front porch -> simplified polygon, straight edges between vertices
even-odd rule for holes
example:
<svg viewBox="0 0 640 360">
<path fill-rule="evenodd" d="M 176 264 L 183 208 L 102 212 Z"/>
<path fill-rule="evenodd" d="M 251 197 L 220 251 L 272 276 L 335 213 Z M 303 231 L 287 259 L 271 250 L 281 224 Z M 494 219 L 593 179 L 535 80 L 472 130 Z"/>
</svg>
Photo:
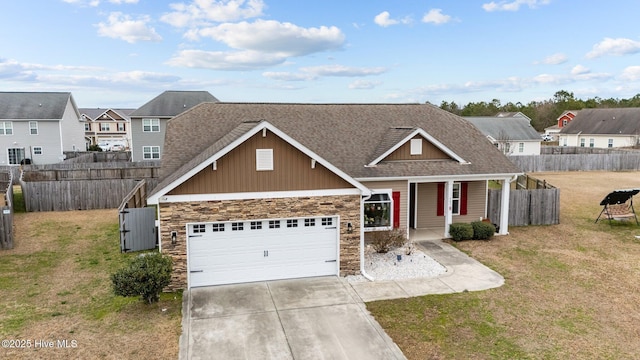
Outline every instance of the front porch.
<svg viewBox="0 0 640 360">
<path fill-rule="evenodd" d="M 428 227 L 430 228 L 409 229 L 409 240 L 414 242 L 429 241 L 440 240 L 445 238 L 444 234 L 445 234 L 445 227 Z"/>
</svg>

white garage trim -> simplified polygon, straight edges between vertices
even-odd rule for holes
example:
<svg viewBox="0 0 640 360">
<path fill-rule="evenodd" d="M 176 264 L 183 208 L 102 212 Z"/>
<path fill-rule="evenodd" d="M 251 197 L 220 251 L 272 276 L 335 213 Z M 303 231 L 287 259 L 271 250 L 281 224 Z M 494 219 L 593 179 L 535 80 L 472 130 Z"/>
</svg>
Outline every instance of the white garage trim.
<svg viewBox="0 0 640 360">
<path fill-rule="evenodd" d="M 293 278 L 330 275 L 338 275 L 340 267 L 339 239 L 340 227 L 339 215 L 323 216 L 252 219 L 240 219 L 231 221 L 190 223 L 186 224 L 187 242 L 187 266 L 188 288 L 192 287 Z"/>
</svg>

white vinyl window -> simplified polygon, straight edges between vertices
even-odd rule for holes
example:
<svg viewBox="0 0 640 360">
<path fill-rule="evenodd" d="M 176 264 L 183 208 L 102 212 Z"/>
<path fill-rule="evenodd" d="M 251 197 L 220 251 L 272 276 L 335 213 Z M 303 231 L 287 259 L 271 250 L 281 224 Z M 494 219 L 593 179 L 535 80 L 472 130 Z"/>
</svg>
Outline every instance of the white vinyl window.
<svg viewBox="0 0 640 360">
<path fill-rule="evenodd" d="M 518 146 L 518 149 L 519 153 L 523 153 L 524 151 L 524 143 L 520 142 Z"/>
<path fill-rule="evenodd" d="M 274 170 L 273 149 L 256 149 L 256 171 L 270 171 Z"/>
<path fill-rule="evenodd" d="M 38 133 L 38 122 L 36 121 L 30 121 L 29 124 L 29 130 L 31 135 L 37 135 Z"/>
<path fill-rule="evenodd" d="M 118 131 L 121 132 L 125 131 L 125 123 L 118 123 L 117 126 Z"/>
<path fill-rule="evenodd" d="M 90 123 L 85 123 L 85 131 L 91 131 L 91 127 Z"/>
<path fill-rule="evenodd" d="M 615 140 L 611 139 L 608 139 L 608 148 L 612 148 L 613 146 L 613 141 Z"/>
<path fill-rule="evenodd" d="M 591 138 L 589 143 L 589 147 L 593 148 L 595 145 L 595 140 L 592 138 Z"/>
<path fill-rule="evenodd" d="M 13 134 L 13 130 L 12 123 L 11 121 L 3 121 L 5 122 L 0 122 L 0 135 L 11 135 Z"/>
<path fill-rule="evenodd" d="M 364 202 L 364 216 L 365 230 L 369 229 L 370 230 L 378 228 L 388 228 L 392 223 L 392 198 L 390 192 L 378 192 L 371 195 L 371 197 Z"/>
<path fill-rule="evenodd" d="M 580 140 L 580 147 L 585 147 L 585 140 L 586 139 L 582 138 Z"/>
<path fill-rule="evenodd" d="M 461 188 L 461 184 L 457 182 L 453 184 L 452 206 L 452 215 L 459 215 L 460 213 L 460 208 Z"/>
<path fill-rule="evenodd" d="M 410 146 L 410 155 L 422 155 L 422 146 L 423 144 L 422 139 L 411 139 Z"/>
<path fill-rule="evenodd" d="M 143 125 L 143 132 L 159 132 L 160 130 L 160 120 L 156 118 L 157 119 L 145 118 L 147 119 L 142 119 Z"/>
<path fill-rule="evenodd" d="M 110 131 L 110 125 L 107 123 L 100 123 L 100 130 L 102 131 L 106 131 L 104 132 Z"/>
<path fill-rule="evenodd" d="M 160 159 L 160 147 L 158 146 L 143 146 L 143 152 L 142 150 L 143 155 L 143 159 L 148 160 L 155 160 Z"/>
<path fill-rule="evenodd" d="M 33 149 L 33 155 L 42 155 L 43 153 L 43 148 L 40 146 L 34 146 Z"/>
</svg>

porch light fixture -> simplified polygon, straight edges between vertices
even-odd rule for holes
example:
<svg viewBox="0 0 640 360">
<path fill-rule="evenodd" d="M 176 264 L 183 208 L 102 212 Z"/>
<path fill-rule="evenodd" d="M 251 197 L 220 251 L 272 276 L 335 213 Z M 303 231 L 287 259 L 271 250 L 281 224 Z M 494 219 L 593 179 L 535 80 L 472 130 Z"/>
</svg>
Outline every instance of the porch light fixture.
<svg viewBox="0 0 640 360">
<path fill-rule="evenodd" d="M 351 222 L 350 222 L 348 223 L 347 224 L 347 233 L 352 233 L 353 231 L 353 227 Z"/>
<path fill-rule="evenodd" d="M 171 244 L 174 245 L 177 243 L 177 233 L 176 231 L 172 231 L 171 234 Z"/>
</svg>

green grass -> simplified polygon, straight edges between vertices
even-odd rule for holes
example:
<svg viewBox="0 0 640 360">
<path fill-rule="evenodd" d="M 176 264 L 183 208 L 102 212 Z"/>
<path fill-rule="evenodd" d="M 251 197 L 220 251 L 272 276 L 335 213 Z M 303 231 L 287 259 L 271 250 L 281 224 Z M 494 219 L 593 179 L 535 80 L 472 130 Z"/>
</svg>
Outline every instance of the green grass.
<svg viewBox="0 0 640 360">
<path fill-rule="evenodd" d="M 13 189 L 13 207 L 14 213 L 25 213 L 26 211 L 26 207 L 22 191 L 22 188 L 19 186 L 14 186 Z"/>
<path fill-rule="evenodd" d="M 26 254 L 0 254 L 0 335 L 4 337 L 20 335 L 47 319 L 82 318 L 91 323 L 95 323 L 91 331 L 106 326 L 119 335 L 127 333 L 128 329 L 141 329 L 139 322 L 144 322 L 140 317 L 153 317 L 158 310 L 158 306 L 170 309 L 166 315 L 179 319 L 181 311 L 181 293 L 162 294 L 160 305 L 156 306 L 146 305 L 137 298 L 126 298 L 114 295 L 111 289 L 110 274 L 120 267 L 124 266 L 128 259 L 138 254 L 121 254 L 119 247 L 119 231 L 116 217 L 113 222 L 96 225 L 77 223 L 65 220 L 62 213 L 59 219 L 41 221 L 31 225 L 29 231 L 35 239 L 48 237 L 50 242 L 46 249 Z M 71 280 L 53 293 L 49 291 L 49 285 L 53 280 L 52 275 L 62 273 L 67 273 Z M 115 320 L 120 313 L 130 314 L 131 321 Z M 149 330 L 151 333 L 155 325 L 151 322 Z"/>
</svg>

